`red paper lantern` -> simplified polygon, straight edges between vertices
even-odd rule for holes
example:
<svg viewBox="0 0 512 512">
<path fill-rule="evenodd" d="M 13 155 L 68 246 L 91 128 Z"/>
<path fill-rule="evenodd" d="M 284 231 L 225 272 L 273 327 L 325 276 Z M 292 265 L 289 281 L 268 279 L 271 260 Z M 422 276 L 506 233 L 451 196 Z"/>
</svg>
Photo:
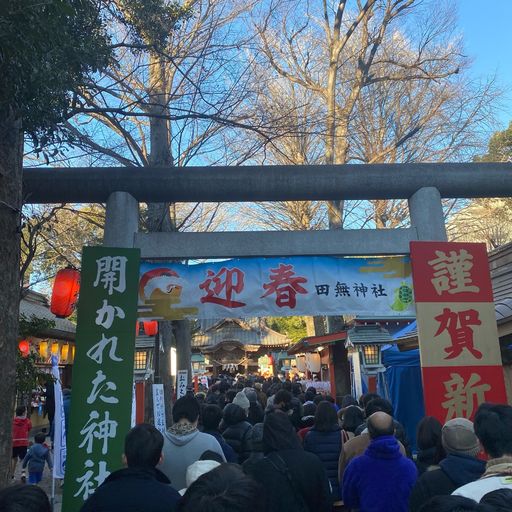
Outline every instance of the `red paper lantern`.
<svg viewBox="0 0 512 512">
<path fill-rule="evenodd" d="M 155 336 L 158 332 L 158 321 L 143 321 L 143 325 L 145 334 L 148 336 Z"/>
<path fill-rule="evenodd" d="M 26 340 L 21 340 L 18 345 L 18 347 L 23 357 L 27 357 L 29 355 L 30 349 L 30 345 L 28 341 Z"/>
<path fill-rule="evenodd" d="M 70 316 L 75 309 L 80 287 L 80 273 L 78 270 L 71 268 L 67 268 L 59 271 L 55 278 L 52 293 L 50 311 L 59 318 L 65 318 Z"/>
</svg>

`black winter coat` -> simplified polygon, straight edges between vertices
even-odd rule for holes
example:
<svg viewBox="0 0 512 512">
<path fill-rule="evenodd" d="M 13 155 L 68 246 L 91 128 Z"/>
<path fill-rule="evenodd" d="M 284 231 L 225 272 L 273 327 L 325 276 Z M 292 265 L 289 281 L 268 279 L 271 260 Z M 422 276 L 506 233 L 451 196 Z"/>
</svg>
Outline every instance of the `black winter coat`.
<svg viewBox="0 0 512 512">
<path fill-rule="evenodd" d="M 266 501 L 265 512 L 332 512 L 332 500 L 330 494 L 328 480 L 321 462 L 316 456 L 301 449 L 301 448 L 294 449 L 278 450 L 257 461 L 253 462 L 249 459 L 243 466 L 243 471 L 261 484 L 265 491 Z M 285 463 L 283 472 L 281 460 Z"/>
<path fill-rule="evenodd" d="M 264 416 L 264 412 L 262 406 L 258 403 L 260 402 L 251 402 L 250 407 L 248 413 L 248 420 L 251 425 L 255 425 L 259 423 L 263 422 Z"/>
<path fill-rule="evenodd" d="M 248 421 L 244 410 L 236 404 L 228 404 L 224 410 L 224 417 L 223 419 L 226 427 L 222 434 L 225 441 L 231 446 L 238 456 L 238 462 L 241 464 L 249 457 L 251 452 L 250 435 L 252 427 Z"/>
<path fill-rule="evenodd" d="M 425 471 L 417 481 L 411 493 L 409 502 L 410 512 L 417 512 L 425 502 L 434 496 L 443 495 L 449 495 L 458 488 L 466 484 L 479 479 L 485 470 L 485 462 L 469 456 L 448 454 L 448 456 L 439 463 L 440 469 Z"/>
<path fill-rule="evenodd" d="M 416 460 L 416 464 L 418 471 L 419 476 L 420 476 L 431 467 L 435 465 L 438 469 L 438 464 L 440 460 L 439 455 L 439 448 L 435 447 L 433 447 L 423 450 L 419 450 L 417 456 Z"/>
<path fill-rule="evenodd" d="M 181 496 L 171 485 L 167 477 L 157 469 L 149 468 L 126 468 L 113 472 L 87 501 L 82 505 L 81 512 L 111 512 L 115 511 L 132 512 L 172 512 L 176 510 L 176 505 Z"/>
<path fill-rule="evenodd" d="M 305 436 L 303 445 L 305 450 L 315 454 L 321 461 L 326 471 L 327 476 L 331 485 L 332 494 L 335 500 L 339 499 L 338 464 L 340 455 L 342 448 L 342 441 L 341 428 L 339 427 L 330 431 L 318 431 L 313 427 Z"/>
<path fill-rule="evenodd" d="M 290 418 L 296 430 L 300 428 L 301 419 L 303 415 L 303 405 L 297 397 L 293 397 L 290 404 L 292 412 Z"/>
</svg>

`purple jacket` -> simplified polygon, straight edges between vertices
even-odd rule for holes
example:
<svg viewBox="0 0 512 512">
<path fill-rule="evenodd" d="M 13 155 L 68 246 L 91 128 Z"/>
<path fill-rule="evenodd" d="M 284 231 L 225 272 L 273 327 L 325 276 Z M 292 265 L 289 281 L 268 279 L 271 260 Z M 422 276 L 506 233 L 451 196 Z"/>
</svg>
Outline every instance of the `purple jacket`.
<svg viewBox="0 0 512 512">
<path fill-rule="evenodd" d="M 355 458 L 351 461 L 344 472 L 342 490 L 344 504 L 349 508 L 358 509 L 362 512 L 408 512 L 408 502 L 411 491 L 417 478 L 417 470 L 415 464 L 400 453 L 399 445 L 394 436 L 382 436 L 373 440 L 363 455 Z"/>
</svg>

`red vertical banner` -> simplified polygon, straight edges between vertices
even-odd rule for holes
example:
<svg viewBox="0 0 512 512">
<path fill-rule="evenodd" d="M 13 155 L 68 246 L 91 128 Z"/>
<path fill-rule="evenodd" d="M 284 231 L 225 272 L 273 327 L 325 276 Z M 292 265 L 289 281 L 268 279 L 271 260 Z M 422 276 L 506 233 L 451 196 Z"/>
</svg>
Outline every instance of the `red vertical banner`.
<svg viewBox="0 0 512 512">
<path fill-rule="evenodd" d="M 472 418 L 481 402 L 506 403 L 506 395 L 486 248 L 485 244 L 434 242 L 411 242 L 411 258 L 416 308 L 426 414 L 435 416 L 443 423 L 455 417 Z"/>
<path fill-rule="evenodd" d="M 145 381 L 137 381 L 135 384 L 136 411 L 136 424 L 144 423 L 145 401 Z"/>
</svg>

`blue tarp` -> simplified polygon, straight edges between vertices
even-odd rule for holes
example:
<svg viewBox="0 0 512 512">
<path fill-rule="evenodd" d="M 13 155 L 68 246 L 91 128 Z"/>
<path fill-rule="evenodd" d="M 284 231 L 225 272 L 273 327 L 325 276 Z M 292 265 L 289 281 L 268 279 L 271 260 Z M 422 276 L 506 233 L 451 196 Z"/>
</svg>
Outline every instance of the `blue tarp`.
<svg viewBox="0 0 512 512">
<path fill-rule="evenodd" d="M 396 339 L 400 337 L 404 336 L 417 329 L 417 323 L 415 319 L 414 321 L 407 325 L 399 331 L 397 332 L 393 335 L 393 339 Z"/>
<path fill-rule="evenodd" d="M 404 426 L 411 444 L 411 448 L 416 452 L 416 425 L 425 416 L 419 354 L 419 349 L 402 352 L 394 345 L 383 351 L 383 363 L 386 368 L 384 379 L 380 379 L 379 385 L 382 396 L 388 395 L 394 407 L 395 418 Z M 403 335 L 405 329 L 411 330 L 415 328 L 415 322 L 399 332 L 395 336 Z M 385 385 L 385 395 L 382 389 Z"/>
</svg>

